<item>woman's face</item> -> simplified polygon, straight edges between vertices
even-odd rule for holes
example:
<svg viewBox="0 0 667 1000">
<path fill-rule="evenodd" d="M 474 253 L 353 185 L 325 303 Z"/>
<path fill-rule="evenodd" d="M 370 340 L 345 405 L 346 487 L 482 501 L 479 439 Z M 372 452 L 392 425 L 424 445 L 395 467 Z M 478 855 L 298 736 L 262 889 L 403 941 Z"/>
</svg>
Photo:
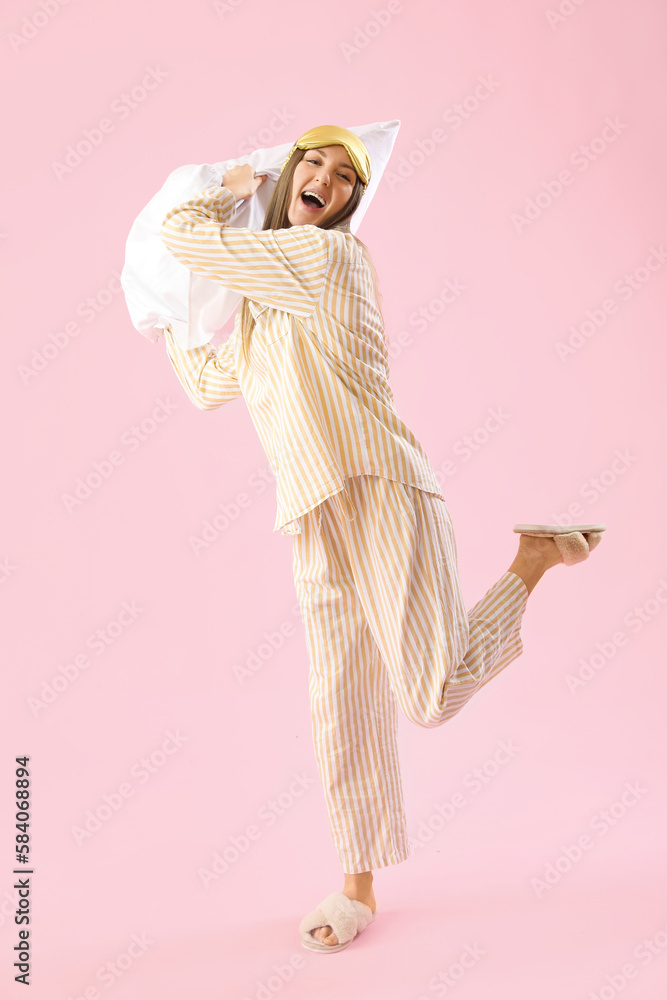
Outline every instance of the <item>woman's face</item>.
<svg viewBox="0 0 667 1000">
<path fill-rule="evenodd" d="M 288 217 L 291 225 L 309 224 L 320 226 L 322 222 L 338 213 L 348 202 L 352 194 L 357 176 L 352 166 L 346 148 L 341 145 L 330 145 L 319 149 L 307 149 L 302 159 L 296 166 L 293 177 L 291 200 L 288 209 Z M 310 191 L 319 194 L 324 200 L 324 205 L 315 197 L 303 199 L 303 194 Z"/>
</svg>

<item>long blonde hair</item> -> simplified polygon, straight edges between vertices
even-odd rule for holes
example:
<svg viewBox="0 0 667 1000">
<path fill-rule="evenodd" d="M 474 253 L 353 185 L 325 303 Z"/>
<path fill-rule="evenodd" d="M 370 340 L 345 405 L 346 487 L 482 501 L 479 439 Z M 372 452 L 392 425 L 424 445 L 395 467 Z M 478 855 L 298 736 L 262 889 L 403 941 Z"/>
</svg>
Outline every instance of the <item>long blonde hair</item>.
<svg viewBox="0 0 667 1000">
<path fill-rule="evenodd" d="M 309 151 L 297 148 L 291 155 L 276 184 L 264 220 L 262 230 L 292 228 L 288 216 L 288 210 L 291 199 L 292 179 L 297 165 Z M 363 194 L 364 184 L 357 175 L 352 193 L 348 201 L 339 211 L 323 222 L 321 228 L 326 229 L 338 228 L 351 217 L 359 204 Z M 245 361 L 249 365 L 247 348 L 254 326 L 254 321 L 249 306 L 248 298 L 244 296 L 241 307 L 241 330 L 242 350 Z M 384 323 L 377 274 L 369 249 L 356 235 L 352 234 L 360 246 L 365 260 L 369 266 L 371 273 L 376 306 Z"/>
</svg>

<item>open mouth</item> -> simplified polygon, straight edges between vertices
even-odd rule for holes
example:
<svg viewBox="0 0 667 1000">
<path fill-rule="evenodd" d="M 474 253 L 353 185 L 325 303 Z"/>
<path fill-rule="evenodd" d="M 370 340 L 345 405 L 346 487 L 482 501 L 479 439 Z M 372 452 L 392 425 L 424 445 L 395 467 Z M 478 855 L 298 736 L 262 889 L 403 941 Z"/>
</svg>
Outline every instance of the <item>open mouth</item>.
<svg viewBox="0 0 667 1000">
<path fill-rule="evenodd" d="M 315 195 L 308 193 L 302 193 L 301 198 L 302 204 L 310 210 L 313 211 L 318 211 L 324 209 L 326 206 L 322 204 L 320 200 Z"/>
</svg>

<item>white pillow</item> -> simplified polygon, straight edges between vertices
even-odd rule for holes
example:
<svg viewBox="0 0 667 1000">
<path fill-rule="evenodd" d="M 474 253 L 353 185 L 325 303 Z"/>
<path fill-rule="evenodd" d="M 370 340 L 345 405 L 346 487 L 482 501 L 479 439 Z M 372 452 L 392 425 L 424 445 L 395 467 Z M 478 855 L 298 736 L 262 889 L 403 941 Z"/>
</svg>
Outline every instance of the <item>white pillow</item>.
<svg viewBox="0 0 667 1000">
<path fill-rule="evenodd" d="M 298 136 L 293 141 L 213 164 L 185 165 L 172 172 L 158 193 L 152 198 L 133 223 L 127 240 L 121 282 L 131 320 L 136 329 L 154 343 L 162 337 L 161 331 L 170 324 L 179 346 L 189 349 L 208 343 L 241 303 L 243 296 L 209 279 L 193 273 L 167 250 L 161 238 L 161 223 L 170 209 L 196 196 L 209 186 L 220 186 L 225 171 L 234 165 L 250 163 L 258 174 L 266 174 L 268 178 L 251 198 L 236 202 L 237 213 L 230 225 L 255 231 L 262 229 L 267 208 L 284 162 Z M 371 160 L 371 180 L 350 222 L 350 232 L 356 233 L 381 179 L 390 156 L 401 122 L 397 119 L 348 128 L 366 144 Z"/>
</svg>

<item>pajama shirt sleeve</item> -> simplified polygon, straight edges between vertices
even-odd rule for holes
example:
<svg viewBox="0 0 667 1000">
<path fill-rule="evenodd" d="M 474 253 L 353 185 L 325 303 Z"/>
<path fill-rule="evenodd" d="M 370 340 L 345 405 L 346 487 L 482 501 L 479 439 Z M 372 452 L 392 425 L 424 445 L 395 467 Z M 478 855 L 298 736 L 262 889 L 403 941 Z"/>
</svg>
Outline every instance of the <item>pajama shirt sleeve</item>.
<svg viewBox="0 0 667 1000">
<path fill-rule="evenodd" d="M 226 225 L 235 213 L 236 198 L 228 188 L 214 186 L 206 189 L 196 197 L 170 210 L 163 221 L 161 231 L 163 242 L 171 253 L 190 270 L 262 304 L 306 318 L 314 312 L 325 285 L 328 256 L 328 242 L 324 231 L 313 225 L 300 225 L 285 229 L 256 231 Z"/>
<path fill-rule="evenodd" d="M 202 346 L 189 350 L 182 349 L 177 342 L 172 330 L 169 326 L 164 333 L 168 356 L 184 389 L 194 404 L 201 409 L 213 409 L 231 401 L 242 393 L 237 377 L 233 353 L 234 334 L 216 350 L 209 346 Z"/>
</svg>

